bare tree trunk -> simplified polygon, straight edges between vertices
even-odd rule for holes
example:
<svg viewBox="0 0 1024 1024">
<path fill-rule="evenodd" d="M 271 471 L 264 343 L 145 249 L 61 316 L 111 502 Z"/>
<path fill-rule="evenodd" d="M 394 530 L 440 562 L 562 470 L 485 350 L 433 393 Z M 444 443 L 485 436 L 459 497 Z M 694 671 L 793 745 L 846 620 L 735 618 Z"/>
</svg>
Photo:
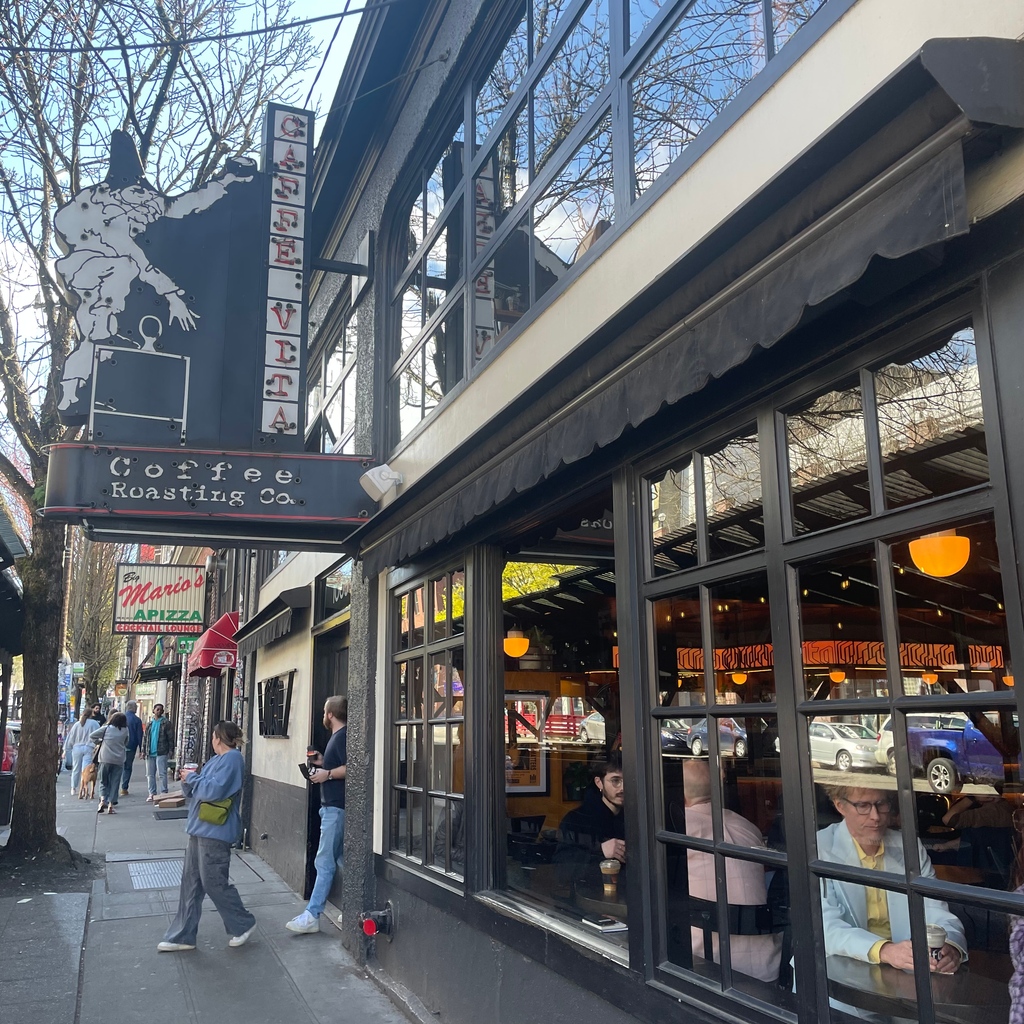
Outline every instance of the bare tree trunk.
<svg viewBox="0 0 1024 1024">
<path fill-rule="evenodd" d="M 56 833 L 56 784 L 57 666 L 61 651 L 60 632 L 61 617 L 53 612 L 61 607 L 63 599 L 63 558 L 66 525 L 37 517 L 33 521 L 32 554 L 18 564 L 24 587 L 24 636 L 28 638 L 23 657 L 24 679 L 23 720 L 36 726 L 22 730 L 11 835 L 6 849 L 13 854 L 40 853 L 71 859 L 70 845 Z"/>
</svg>

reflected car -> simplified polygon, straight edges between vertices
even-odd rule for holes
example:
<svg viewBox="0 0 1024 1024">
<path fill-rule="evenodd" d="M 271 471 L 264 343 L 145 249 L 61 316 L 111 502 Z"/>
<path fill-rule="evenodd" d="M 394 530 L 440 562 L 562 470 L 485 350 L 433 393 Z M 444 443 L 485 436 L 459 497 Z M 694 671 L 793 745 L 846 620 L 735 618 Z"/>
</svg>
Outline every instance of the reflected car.
<svg viewBox="0 0 1024 1024">
<path fill-rule="evenodd" d="M 822 765 L 833 766 L 840 771 L 849 771 L 856 768 L 873 770 L 878 767 L 875 757 L 877 741 L 866 727 L 844 723 L 831 723 L 816 721 L 809 725 L 810 760 Z"/>
<path fill-rule="evenodd" d="M 582 743 L 594 742 L 603 744 L 606 740 L 605 721 L 603 716 L 598 712 L 593 712 L 584 719 L 579 728 L 578 737 Z"/>
<path fill-rule="evenodd" d="M 733 718 L 719 718 L 719 749 L 723 756 L 745 757 L 747 753 L 747 733 Z M 686 749 L 692 756 L 701 756 L 708 751 L 708 728 L 706 719 L 702 718 L 686 722 Z"/>
</svg>

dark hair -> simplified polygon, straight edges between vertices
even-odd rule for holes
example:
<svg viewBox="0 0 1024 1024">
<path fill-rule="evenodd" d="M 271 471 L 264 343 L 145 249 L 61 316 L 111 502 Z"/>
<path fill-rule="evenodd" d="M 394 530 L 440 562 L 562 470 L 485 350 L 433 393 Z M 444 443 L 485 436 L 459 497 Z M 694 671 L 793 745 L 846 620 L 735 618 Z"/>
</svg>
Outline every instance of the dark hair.
<svg viewBox="0 0 1024 1024">
<path fill-rule="evenodd" d="M 165 705 L 158 703 L 153 705 L 153 712 L 155 713 L 158 707 L 162 713 L 165 709 Z"/>
<path fill-rule="evenodd" d="M 327 699 L 325 703 L 325 713 L 329 713 L 336 719 L 343 722 L 347 722 L 347 699 L 341 695 L 336 695 Z"/>
<path fill-rule="evenodd" d="M 607 759 L 597 764 L 594 769 L 594 777 L 603 779 L 604 777 L 613 772 L 622 773 L 622 768 L 621 755 L 618 751 L 614 751 L 608 755 Z"/>
<path fill-rule="evenodd" d="M 117 712 L 110 716 L 107 724 L 115 728 L 127 728 L 127 719 L 124 713 Z"/>
<path fill-rule="evenodd" d="M 236 749 L 242 741 L 243 732 L 235 723 L 225 720 L 220 720 L 213 729 L 213 735 L 217 737 L 220 741 L 231 748 Z"/>
</svg>

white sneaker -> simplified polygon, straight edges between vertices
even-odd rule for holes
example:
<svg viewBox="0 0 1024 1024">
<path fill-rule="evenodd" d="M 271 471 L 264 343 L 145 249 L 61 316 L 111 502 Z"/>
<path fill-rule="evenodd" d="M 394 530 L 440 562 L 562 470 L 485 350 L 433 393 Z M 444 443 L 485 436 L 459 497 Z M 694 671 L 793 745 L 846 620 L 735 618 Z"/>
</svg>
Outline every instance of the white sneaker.
<svg viewBox="0 0 1024 1024">
<path fill-rule="evenodd" d="M 251 928 L 242 934 L 231 938 L 228 943 L 230 947 L 238 947 L 244 945 L 256 929 L 256 925 L 253 925 Z"/>
<path fill-rule="evenodd" d="M 195 945 L 191 944 L 176 943 L 167 941 L 161 941 L 156 948 L 161 952 L 184 951 L 188 951 L 196 949 Z"/>
<path fill-rule="evenodd" d="M 301 934 L 310 934 L 319 932 L 319 920 L 306 910 L 293 919 L 287 922 L 285 927 L 290 931 Z"/>
</svg>

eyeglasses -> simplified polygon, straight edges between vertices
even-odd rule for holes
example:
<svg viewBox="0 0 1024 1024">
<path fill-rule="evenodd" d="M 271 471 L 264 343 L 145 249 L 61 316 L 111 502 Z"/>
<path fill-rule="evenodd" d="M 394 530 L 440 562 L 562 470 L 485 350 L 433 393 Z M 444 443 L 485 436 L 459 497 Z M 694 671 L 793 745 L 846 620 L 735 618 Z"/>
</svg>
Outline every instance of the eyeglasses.
<svg viewBox="0 0 1024 1024">
<path fill-rule="evenodd" d="M 844 798 L 843 801 L 854 808 L 859 815 L 865 816 L 869 815 L 873 807 L 877 811 L 880 816 L 888 814 L 893 810 L 893 802 L 889 799 L 884 799 L 876 801 L 851 801 Z"/>
</svg>

